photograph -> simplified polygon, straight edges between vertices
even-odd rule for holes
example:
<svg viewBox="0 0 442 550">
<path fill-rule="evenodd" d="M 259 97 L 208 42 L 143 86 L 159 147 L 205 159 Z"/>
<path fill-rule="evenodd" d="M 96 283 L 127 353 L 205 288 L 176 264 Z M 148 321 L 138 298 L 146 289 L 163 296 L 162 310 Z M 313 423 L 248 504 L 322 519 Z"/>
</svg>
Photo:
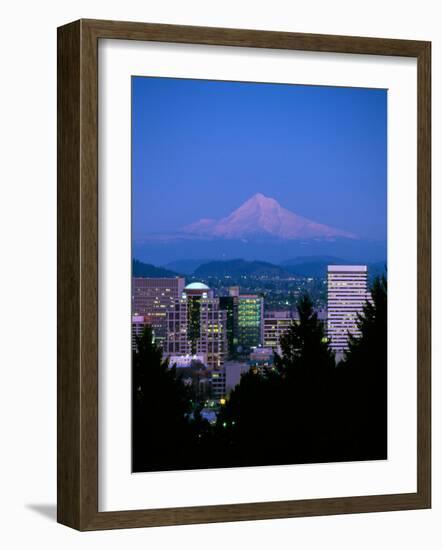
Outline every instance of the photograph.
<svg viewBox="0 0 442 550">
<path fill-rule="evenodd" d="M 131 76 L 131 163 L 132 251 L 131 312 L 132 376 L 132 472 L 145 472 L 387 460 L 387 273 L 387 131 L 388 89 L 139 76 Z"/>
</svg>

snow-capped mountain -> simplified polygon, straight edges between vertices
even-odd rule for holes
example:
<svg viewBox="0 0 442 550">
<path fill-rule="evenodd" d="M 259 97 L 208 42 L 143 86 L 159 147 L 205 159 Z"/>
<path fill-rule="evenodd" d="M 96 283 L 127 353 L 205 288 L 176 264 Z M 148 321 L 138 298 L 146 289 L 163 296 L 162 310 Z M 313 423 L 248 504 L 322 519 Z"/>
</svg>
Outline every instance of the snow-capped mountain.
<svg viewBox="0 0 442 550">
<path fill-rule="evenodd" d="M 189 236 L 212 238 L 219 237 L 229 239 L 243 239 L 255 236 L 266 236 L 289 240 L 306 239 L 326 239 L 338 237 L 342 238 L 355 239 L 356 236 L 348 232 L 313 221 L 298 215 L 282 207 L 275 199 L 267 197 L 260 193 L 257 193 L 226 217 L 218 220 L 212 219 L 203 219 L 182 228 L 182 232 Z"/>
</svg>

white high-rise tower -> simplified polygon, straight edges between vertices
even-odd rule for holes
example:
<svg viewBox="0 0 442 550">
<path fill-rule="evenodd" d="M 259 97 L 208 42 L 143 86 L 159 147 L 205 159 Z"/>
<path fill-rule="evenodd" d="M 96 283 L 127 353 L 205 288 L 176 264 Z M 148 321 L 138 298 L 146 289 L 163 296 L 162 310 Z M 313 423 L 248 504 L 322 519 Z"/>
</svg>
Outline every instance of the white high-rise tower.
<svg viewBox="0 0 442 550">
<path fill-rule="evenodd" d="M 357 325 L 357 314 L 361 313 L 366 302 L 370 297 L 367 288 L 367 265 L 328 265 L 328 336 L 330 340 L 330 347 L 338 354 L 343 353 L 348 347 L 348 333 L 358 336 L 359 332 Z"/>
</svg>

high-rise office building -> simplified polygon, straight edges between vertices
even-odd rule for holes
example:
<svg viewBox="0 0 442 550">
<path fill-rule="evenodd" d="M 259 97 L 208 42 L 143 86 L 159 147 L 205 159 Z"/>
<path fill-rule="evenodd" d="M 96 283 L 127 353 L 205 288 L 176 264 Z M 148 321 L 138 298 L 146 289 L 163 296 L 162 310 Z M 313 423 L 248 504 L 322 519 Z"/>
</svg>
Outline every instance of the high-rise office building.
<svg viewBox="0 0 442 550">
<path fill-rule="evenodd" d="M 225 398 L 226 394 L 226 375 L 225 370 L 226 369 L 222 368 L 217 370 L 213 370 L 211 374 L 211 395 L 213 399 L 218 400 Z"/>
<path fill-rule="evenodd" d="M 156 342 L 163 345 L 167 335 L 167 310 L 174 306 L 175 302 L 181 295 L 183 291 L 185 283 L 185 279 L 180 277 L 170 278 L 148 278 L 134 277 L 132 280 L 132 312 L 133 316 L 143 316 L 145 324 L 151 325 Z"/>
<path fill-rule="evenodd" d="M 283 310 L 279 311 L 265 311 L 263 323 L 263 346 L 274 350 L 279 354 L 281 354 L 280 338 L 289 330 L 293 322 L 298 324 L 299 320 L 299 316 L 297 311 L 293 312 L 288 310 Z M 327 309 L 318 309 L 316 312 L 318 319 L 322 322 L 326 322 L 327 318 Z"/>
<path fill-rule="evenodd" d="M 132 329 L 131 333 L 132 337 L 132 349 L 135 350 L 137 349 L 136 341 L 136 337 L 141 337 L 145 328 L 147 323 L 144 316 L 140 315 L 132 315 L 132 326 L 131 324 Z"/>
<path fill-rule="evenodd" d="M 220 309 L 219 299 L 213 297 L 213 291 L 204 284 L 194 282 L 185 287 L 180 298 L 176 300 L 172 308 L 167 311 L 167 337 L 165 349 L 168 354 L 204 354 L 207 358 L 207 365 L 212 368 L 218 368 L 222 366 L 227 352 L 227 335 L 226 331 L 227 315 L 225 310 Z"/>
<path fill-rule="evenodd" d="M 241 295 L 238 296 L 238 349 L 244 352 L 248 352 L 252 348 L 261 345 L 263 337 L 263 298 L 252 294 Z"/>
<path fill-rule="evenodd" d="M 285 310 L 283 311 L 266 311 L 264 317 L 263 324 L 264 322 L 263 331 L 263 346 L 274 350 L 279 354 L 281 353 L 280 342 L 280 337 L 290 329 L 291 323 L 298 320 L 298 315 Z"/>
<path fill-rule="evenodd" d="M 370 299 L 370 295 L 367 289 L 367 265 L 328 265 L 328 315 L 327 330 L 331 348 L 338 354 L 343 353 L 348 347 L 348 335 L 349 333 L 355 336 L 359 335 L 359 331 L 357 327 L 357 315 L 362 312 L 365 302 Z"/>
<path fill-rule="evenodd" d="M 238 311 L 239 287 L 229 287 L 229 296 L 221 296 L 219 299 L 219 303 L 220 309 L 226 310 L 226 330 L 228 350 L 228 356 L 231 358 L 236 355 L 238 343 Z"/>
</svg>

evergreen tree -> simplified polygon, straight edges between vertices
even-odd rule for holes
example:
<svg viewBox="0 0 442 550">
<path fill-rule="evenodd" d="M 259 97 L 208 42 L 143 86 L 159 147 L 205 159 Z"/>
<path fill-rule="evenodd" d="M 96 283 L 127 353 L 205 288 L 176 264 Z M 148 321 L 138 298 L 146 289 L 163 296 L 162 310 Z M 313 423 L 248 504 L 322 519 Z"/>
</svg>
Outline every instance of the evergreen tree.
<svg viewBox="0 0 442 550">
<path fill-rule="evenodd" d="M 341 437 L 341 448 L 347 447 L 348 452 L 356 459 L 379 459 L 387 457 L 387 279 L 383 276 L 375 279 L 371 289 L 371 295 L 358 318 L 357 324 L 360 334 L 356 335 L 349 335 L 349 348 L 337 369 L 337 383 L 336 392 L 339 397 L 339 403 L 336 413 L 337 422 L 342 426 L 346 437 Z"/>
<path fill-rule="evenodd" d="M 136 338 L 136 349 L 133 353 L 133 360 L 132 364 L 133 372 L 133 398 L 132 402 L 133 414 L 133 471 L 142 471 L 168 469 L 181 466 L 188 458 L 188 447 L 192 440 L 189 420 L 190 412 L 190 402 L 188 390 L 181 380 L 177 376 L 176 367 L 170 368 L 167 360 L 163 362 L 161 348 L 154 343 L 151 326 L 147 326 L 142 335 Z"/>
<path fill-rule="evenodd" d="M 384 377 L 387 359 L 387 281 L 385 276 L 375 278 L 371 290 L 371 297 L 366 303 L 361 314 L 358 315 L 357 325 L 361 335 L 348 335 L 349 348 L 344 357 L 344 364 L 361 369 L 367 369 L 370 374 L 378 374 L 382 377 Z"/>
<path fill-rule="evenodd" d="M 323 323 L 318 318 L 317 314 L 314 310 L 312 301 L 306 293 L 301 298 L 297 306 L 299 321 L 292 321 L 290 328 L 280 339 L 280 344 L 282 352 L 282 356 L 276 355 L 276 366 L 283 373 L 289 374 L 295 369 L 308 369 L 310 372 L 328 370 L 335 365 L 334 356 L 328 345 Z"/>
<path fill-rule="evenodd" d="M 297 306 L 299 320 L 293 321 L 289 329 L 280 339 L 281 355 L 276 356 L 275 364 L 283 379 L 281 400 L 284 404 L 281 414 L 287 423 L 286 431 L 293 442 L 292 454 L 297 462 L 323 461 L 327 459 L 333 426 L 331 413 L 333 404 L 333 395 L 332 386 L 335 369 L 335 357 L 328 344 L 324 324 L 319 320 L 309 296 L 305 294 L 300 299 Z"/>
<path fill-rule="evenodd" d="M 279 447 L 284 440 L 279 435 L 281 426 L 279 413 L 280 409 L 281 388 L 279 374 L 277 377 L 252 369 L 242 375 L 240 382 L 232 391 L 226 405 L 221 410 L 218 416 L 215 435 L 219 447 L 216 454 L 227 464 L 241 466 L 276 463 L 274 458 L 282 456 Z"/>
<path fill-rule="evenodd" d="M 275 369 L 265 369 L 261 371 L 250 371 L 241 377 L 240 383 L 233 391 L 227 404 L 218 417 L 217 431 L 229 456 L 239 464 L 276 464 L 319 461 L 326 459 L 330 437 L 329 432 L 330 384 L 335 368 L 334 356 L 328 346 L 323 325 L 319 320 L 309 297 L 303 296 L 297 306 L 299 321 L 294 322 L 280 340 L 282 354 L 275 357 Z"/>
</svg>

